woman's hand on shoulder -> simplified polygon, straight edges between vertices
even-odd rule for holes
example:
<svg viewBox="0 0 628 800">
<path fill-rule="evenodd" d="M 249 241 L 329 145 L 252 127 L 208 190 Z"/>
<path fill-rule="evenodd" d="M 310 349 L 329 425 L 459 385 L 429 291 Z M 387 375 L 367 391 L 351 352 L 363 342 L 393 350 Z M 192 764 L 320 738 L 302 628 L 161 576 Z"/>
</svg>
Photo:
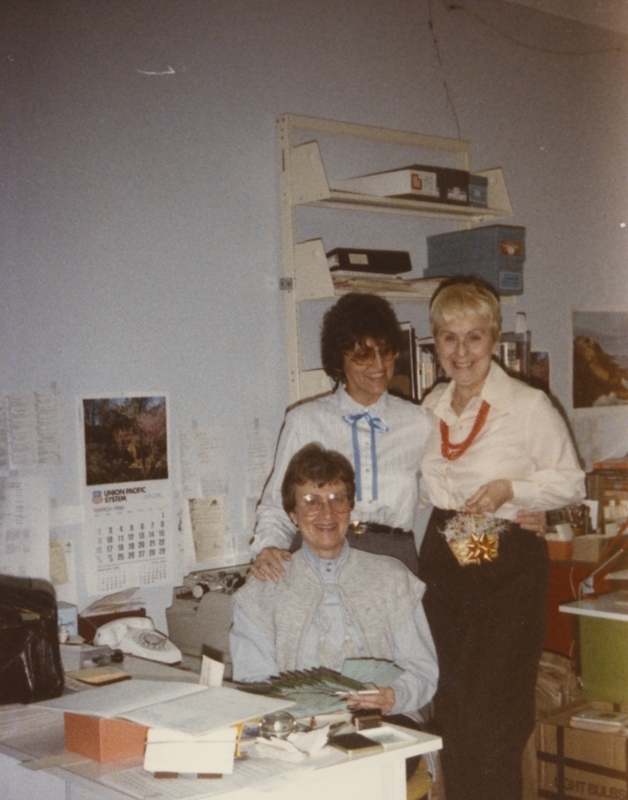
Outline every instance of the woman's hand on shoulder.
<svg viewBox="0 0 628 800">
<path fill-rule="evenodd" d="M 260 552 L 251 566 L 248 574 L 247 579 L 252 576 L 261 581 L 265 581 L 268 577 L 275 582 L 286 573 L 283 563 L 291 560 L 291 553 L 287 550 L 272 546 L 265 548 Z"/>
<path fill-rule="evenodd" d="M 464 510 L 473 513 L 481 513 L 485 512 L 494 513 L 505 503 L 514 498 L 512 482 L 506 479 L 497 479 L 481 486 L 475 494 L 470 498 L 466 502 Z"/>
</svg>

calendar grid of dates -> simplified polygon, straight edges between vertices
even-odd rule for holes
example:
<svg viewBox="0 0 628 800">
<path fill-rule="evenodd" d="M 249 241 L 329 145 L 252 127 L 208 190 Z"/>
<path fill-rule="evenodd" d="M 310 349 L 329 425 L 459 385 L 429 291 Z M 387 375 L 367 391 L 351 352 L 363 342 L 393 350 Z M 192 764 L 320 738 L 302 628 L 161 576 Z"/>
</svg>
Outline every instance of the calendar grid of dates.
<svg viewBox="0 0 628 800">
<path fill-rule="evenodd" d="M 163 510 L 130 511 L 122 513 L 110 512 L 94 522 L 93 535 L 95 562 L 97 574 L 98 591 L 115 591 L 132 585 L 147 586 L 165 582 L 167 578 L 167 566 L 168 546 L 173 537 L 168 529 L 166 514 Z"/>
</svg>

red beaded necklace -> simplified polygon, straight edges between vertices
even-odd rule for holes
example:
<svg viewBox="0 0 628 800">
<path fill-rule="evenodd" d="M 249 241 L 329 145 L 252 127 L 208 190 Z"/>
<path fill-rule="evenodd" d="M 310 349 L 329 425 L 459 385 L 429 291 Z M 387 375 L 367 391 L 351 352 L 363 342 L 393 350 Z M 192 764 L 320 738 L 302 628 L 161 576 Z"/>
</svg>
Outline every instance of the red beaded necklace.
<svg viewBox="0 0 628 800">
<path fill-rule="evenodd" d="M 441 452 L 444 458 L 451 460 L 456 460 L 466 452 L 482 429 L 486 421 L 490 406 L 486 400 L 483 400 L 477 415 L 473 426 L 467 438 L 462 442 L 455 444 L 451 444 L 449 440 L 449 428 L 443 419 L 440 422 L 441 444 Z"/>
</svg>

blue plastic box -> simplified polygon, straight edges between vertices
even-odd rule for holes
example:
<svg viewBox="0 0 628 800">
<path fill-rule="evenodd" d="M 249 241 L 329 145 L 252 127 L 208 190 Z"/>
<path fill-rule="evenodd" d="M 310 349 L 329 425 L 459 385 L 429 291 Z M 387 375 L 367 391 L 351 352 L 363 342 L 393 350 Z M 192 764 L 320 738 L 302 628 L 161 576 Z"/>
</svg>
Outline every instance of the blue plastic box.
<svg viewBox="0 0 628 800">
<path fill-rule="evenodd" d="M 445 277 L 462 274 L 473 274 L 491 283 L 501 295 L 518 295 L 523 293 L 523 268 L 525 260 L 525 227 L 517 226 L 492 225 L 473 229 L 427 236 L 428 256 L 428 266 L 424 273 L 424 277 Z"/>
</svg>

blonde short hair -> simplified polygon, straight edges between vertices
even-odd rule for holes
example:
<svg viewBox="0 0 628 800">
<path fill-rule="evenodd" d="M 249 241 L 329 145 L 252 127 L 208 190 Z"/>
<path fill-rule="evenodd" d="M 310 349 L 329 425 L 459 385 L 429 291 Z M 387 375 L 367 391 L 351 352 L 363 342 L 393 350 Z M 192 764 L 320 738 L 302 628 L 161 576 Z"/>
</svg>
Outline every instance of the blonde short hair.
<svg viewBox="0 0 628 800">
<path fill-rule="evenodd" d="M 432 335 L 436 336 L 440 328 L 457 318 L 473 315 L 488 323 L 493 337 L 493 342 L 498 342 L 502 326 L 502 319 L 500 303 L 498 294 L 488 282 L 471 275 L 465 275 L 445 279 L 439 286 L 432 297 L 430 304 L 430 319 Z"/>
</svg>

